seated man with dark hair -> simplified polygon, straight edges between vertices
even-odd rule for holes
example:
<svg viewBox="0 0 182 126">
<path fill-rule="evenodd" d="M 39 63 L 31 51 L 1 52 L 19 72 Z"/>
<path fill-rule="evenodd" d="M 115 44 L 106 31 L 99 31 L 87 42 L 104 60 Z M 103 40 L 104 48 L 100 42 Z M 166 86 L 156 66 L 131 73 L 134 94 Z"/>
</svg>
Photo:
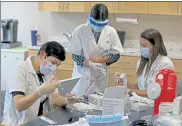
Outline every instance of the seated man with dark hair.
<svg viewBox="0 0 182 126">
<path fill-rule="evenodd" d="M 29 56 L 22 64 L 18 65 L 16 75 L 11 75 L 11 78 L 7 78 L 15 81 L 13 82 L 15 83 L 9 83 L 6 92 L 5 100 L 4 117 L 3 124 L 7 124 L 12 126 L 16 126 L 20 125 L 25 122 L 33 119 L 49 111 L 53 109 L 53 105 L 61 106 L 65 106 L 69 103 L 73 103 L 78 102 L 81 100 L 79 98 L 74 96 L 73 94 L 69 94 L 68 97 L 63 97 L 59 95 L 57 88 L 60 85 L 58 80 L 55 80 L 54 74 L 57 68 L 61 63 L 61 62 L 65 60 L 65 50 L 58 42 L 52 41 L 53 42 L 48 42 L 42 45 L 36 57 L 32 56 Z"/>
</svg>

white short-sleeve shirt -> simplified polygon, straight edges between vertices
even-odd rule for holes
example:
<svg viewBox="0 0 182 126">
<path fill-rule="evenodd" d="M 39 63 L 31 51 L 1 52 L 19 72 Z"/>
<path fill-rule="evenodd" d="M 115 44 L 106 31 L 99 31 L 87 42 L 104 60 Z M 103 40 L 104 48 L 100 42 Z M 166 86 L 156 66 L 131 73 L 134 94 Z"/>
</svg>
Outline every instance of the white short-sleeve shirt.
<svg viewBox="0 0 182 126">
<path fill-rule="evenodd" d="M 6 90 L 5 101 L 4 114 L 3 112 L 4 117 L 3 124 L 11 125 L 12 126 L 16 126 L 20 125 L 25 122 L 33 119 L 37 117 L 41 100 L 41 99 L 45 99 L 45 97 L 43 98 L 39 98 L 31 107 L 24 111 L 20 112 L 17 111 L 15 106 L 14 103 L 13 98 L 11 93 L 15 91 L 20 91 L 25 93 L 25 96 L 33 94 L 37 89 L 40 85 L 40 83 L 37 75 L 32 64 L 32 58 L 30 55 L 27 59 L 17 66 L 16 76 L 11 74 L 8 78 L 8 80 L 11 79 L 11 82 L 15 82 L 13 83 L 8 82 L 8 87 Z M 45 102 L 44 107 L 44 112 L 48 112 L 52 107 L 48 99 L 48 102 Z M 48 95 L 47 97 L 49 97 Z"/>
</svg>

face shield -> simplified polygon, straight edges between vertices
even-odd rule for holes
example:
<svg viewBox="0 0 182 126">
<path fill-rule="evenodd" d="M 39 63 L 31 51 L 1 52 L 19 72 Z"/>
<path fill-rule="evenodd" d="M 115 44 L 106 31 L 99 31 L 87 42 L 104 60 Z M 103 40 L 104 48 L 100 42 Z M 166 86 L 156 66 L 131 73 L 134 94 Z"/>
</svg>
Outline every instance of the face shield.
<svg viewBox="0 0 182 126">
<path fill-rule="evenodd" d="M 108 25 L 108 20 L 102 21 L 98 21 L 94 19 L 94 18 L 89 15 L 89 16 L 88 20 L 91 27 L 94 32 L 101 32 L 104 27 Z"/>
</svg>

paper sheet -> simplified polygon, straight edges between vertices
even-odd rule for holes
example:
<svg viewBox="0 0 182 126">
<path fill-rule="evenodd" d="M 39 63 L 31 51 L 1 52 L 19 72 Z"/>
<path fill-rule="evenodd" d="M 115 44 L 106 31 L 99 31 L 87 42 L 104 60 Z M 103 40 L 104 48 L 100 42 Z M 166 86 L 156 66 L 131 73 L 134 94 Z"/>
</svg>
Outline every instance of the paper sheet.
<svg viewBox="0 0 182 126">
<path fill-rule="evenodd" d="M 110 98 L 104 98 L 103 103 L 103 110 L 102 114 L 105 115 L 110 115 L 119 113 L 123 114 L 124 117 L 124 99 L 120 99 Z"/>
<path fill-rule="evenodd" d="M 80 123 L 79 121 L 76 122 L 71 124 L 59 125 L 45 125 L 48 126 L 89 126 L 89 124 L 85 122 L 84 123 Z"/>
<path fill-rule="evenodd" d="M 41 119 L 52 125 L 52 124 L 56 124 L 58 122 L 53 122 L 55 121 L 51 120 L 44 116 L 41 116 L 40 119 Z"/>
</svg>

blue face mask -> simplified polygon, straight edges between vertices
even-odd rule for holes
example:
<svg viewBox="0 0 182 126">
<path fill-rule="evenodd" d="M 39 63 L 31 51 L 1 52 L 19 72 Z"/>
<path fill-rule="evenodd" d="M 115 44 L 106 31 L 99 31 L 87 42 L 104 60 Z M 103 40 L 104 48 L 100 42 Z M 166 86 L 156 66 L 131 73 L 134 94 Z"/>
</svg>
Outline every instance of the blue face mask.
<svg viewBox="0 0 182 126">
<path fill-rule="evenodd" d="M 141 55 L 145 58 L 149 58 L 150 55 L 149 48 L 145 47 L 141 47 L 140 50 Z"/>
<path fill-rule="evenodd" d="M 54 73 L 57 68 L 56 65 L 51 64 L 53 63 L 48 63 L 44 66 L 45 65 L 40 65 L 40 72 L 41 74 L 46 75 L 53 74 L 53 71 Z"/>
</svg>

